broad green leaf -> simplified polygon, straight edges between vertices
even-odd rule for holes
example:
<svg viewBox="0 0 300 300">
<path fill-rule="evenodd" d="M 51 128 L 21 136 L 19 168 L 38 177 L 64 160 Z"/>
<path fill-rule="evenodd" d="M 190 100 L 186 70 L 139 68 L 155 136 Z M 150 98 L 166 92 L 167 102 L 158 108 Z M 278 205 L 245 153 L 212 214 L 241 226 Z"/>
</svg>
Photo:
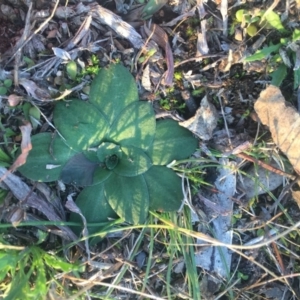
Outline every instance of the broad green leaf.
<svg viewBox="0 0 300 300">
<path fill-rule="evenodd" d="M 293 53 L 294 67 L 293 71 L 294 75 L 294 82 L 293 87 L 294 89 L 298 89 L 300 85 L 300 73 L 299 60 L 298 62 L 296 53 Z M 300 29 L 299 31 L 299 37 L 300 35 Z"/>
<path fill-rule="evenodd" d="M 294 83 L 293 88 L 296 89 L 300 86 L 300 68 L 299 68 L 295 70 L 294 71 Z"/>
<path fill-rule="evenodd" d="M 8 91 L 6 87 L 4 86 L 0 86 L 0 94 L 1 96 L 6 95 L 6 94 Z"/>
<path fill-rule="evenodd" d="M 97 223 L 108 222 L 110 218 L 114 218 L 118 217 L 107 201 L 104 195 L 104 184 L 98 184 L 100 185 L 91 186 L 84 188 L 82 192 L 78 196 L 76 200 L 76 204 L 80 209 L 83 215 L 85 216 L 87 223 Z M 77 222 L 82 223 L 81 217 L 77 214 L 71 212 L 70 219 L 71 222 Z M 94 226 L 88 227 L 89 234 L 95 233 L 99 231 L 99 227 Z M 80 227 L 76 227 L 75 232 L 79 232 L 81 231 Z"/>
<path fill-rule="evenodd" d="M 150 168 L 152 164 L 150 159 L 148 155 L 142 150 L 138 148 L 134 147 L 130 146 L 132 147 L 123 147 L 121 148 L 123 153 L 122 157 L 119 161 L 118 165 L 114 169 L 113 171 L 118 175 L 130 177 L 139 175 L 145 172 Z"/>
<path fill-rule="evenodd" d="M 106 180 L 111 174 L 111 172 L 105 168 L 104 164 L 98 163 L 100 162 L 88 159 L 83 153 L 79 153 L 74 155 L 64 166 L 62 170 L 60 178 L 64 183 L 68 184 L 72 183 L 81 186 L 89 186 L 98 184 Z"/>
<path fill-rule="evenodd" d="M 90 148 L 87 150 L 81 152 L 85 155 L 85 157 L 88 159 L 93 162 L 99 163 L 99 160 L 97 156 L 97 149 L 96 147 L 94 148 Z"/>
<path fill-rule="evenodd" d="M 266 20 L 270 26 L 271 25 L 274 28 L 280 31 L 285 30 L 285 29 L 281 22 L 279 15 L 273 11 L 269 11 L 264 15 L 263 19 L 267 19 Z"/>
<path fill-rule="evenodd" d="M 66 140 L 69 146 L 79 151 L 88 149 L 90 147 L 98 146 L 105 135 L 108 127 L 107 121 L 103 114 L 90 103 L 75 99 L 69 102 L 65 102 L 61 101 L 56 104 L 54 112 L 54 122 L 58 130 Z"/>
<path fill-rule="evenodd" d="M 94 173 L 93 180 L 92 186 L 93 185 L 98 185 L 98 184 L 103 182 L 109 178 L 111 176 L 112 172 L 109 170 L 108 170 L 101 165 L 99 165 L 96 169 Z"/>
<path fill-rule="evenodd" d="M 94 104 L 95 106 L 105 114 L 111 125 L 116 118 L 117 118 L 122 110 L 131 103 L 139 100 L 138 96 L 138 92 L 135 80 L 127 69 L 123 66 L 119 64 L 111 64 L 109 67 L 101 69 L 98 74 L 92 82 L 89 95 L 90 95 L 90 103 Z"/>
<path fill-rule="evenodd" d="M 251 24 L 254 23 L 258 22 L 260 19 L 260 17 L 259 16 L 255 16 L 251 18 L 250 22 Z"/>
<path fill-rule="evenodd" d="M 73 80 L 77 79 L 76 78 L 77 72 L 77 65 L 75 61 L 72 61 L 68 62 L 66 66 L 66 70 L 67 72 L 69 77 Z"/>
<path fill-rule="evenodd" d="M 135 102 L 125 108 L 120 114 L 120 115 L 111 127 L 108 137 L 113 141 L 120 144 L 122 146 L 134 146 L 146 150 L 151 144 L 153 140 L 155 134 L 156 122 L 153 109 L 149 103 L 141 102 Z"/>
<path fill-rule="evenodd" d="M 168 1 L 169 0 L 149 0 L 145 7 L 143 9 L 141 15 L 144 20 L 149 19 L 154 14 L 162 8 Z"/>
<path fill-rule="evenodd" d="M 29 109 L 29 113 L 30 121 L 34 130 L 35 129 L 38 127 L 40 119 L 40 111 L 37 107 L 33 106 Z"/>
<path fill-rule="evenodd" d="M 198 144 L 197 139 L 193 137 L 192 133 L 186 129 L 180 126 L 176 121 L 172 120 L 163 120 L 157 122 L 157 126 L 156 133 L 154 141 L 152 145 L 148 151 L 150 157 L 154 165 L 165 165 L 169 163 L 174 160 L 180 160 L 189 157 L 195 150 Z"/>
<path fill-rule="evenodd" d="M 116 156 L 119 158 L 123 157 L 122 156 L 122 151 L 120 146 L 113 143 L 104 142 L 98 147 L 97 152 L 97 156 L 100 162 L 105 162 L 107 158 L 108 158 L 115 155 Z"/>
<path fill-rule="evenodd" d="M 268 47 L 266 47 L 262 49 L 257 51 L 257 52 L 250 56 L 244 59 L 245 62 L 250 62 L 258 60 L 261 60 L 267 57 L 273 52 L 277 52 L 281 46 L 281 44 L 275 44 L 277 45 L 272 45 Z"/>
<path fill-rule="evenodd" d="M 3 85 L 7 88 L 10 88 L 12 85 L 12 79 L 5 79 L 3 83 L 5 84 Z"/>
<path fill-rule="evenodd" d="M 286 65 L 282 63 L 283 64 L 280 64 L 278 68 L 273 72 L 270 75 L 272 78 L 271 84 L 279 87 L 280 86 L 282 82 L 285 78 L 287 74 L 287 69 Z"/>
<path fill-rule="evenodd" d="M 248 26 L 246 30 L 248 35 L 252 37 L 256 35 L 257 31 L 257 27 L 254 25 L 252 24 Z"/>
<path fill-rule="evenodd" d="M 296 29 L 293 31 L 292 38 L 293 43 L 294 42 L 299 40 L 300 38 L 300 29 Z"/>
<path fill-rule="evenodd" d="M 24 116 L 26 120 L 30 121 L 29 115 L 29 111 L 32 106 L 29 102 L 25 102 L 22 106 L 22 111 L 23 109 Z"/>
<path fill-rule="evenodd" d="M 74 155 L 64 166 L 61 173 L 61 179 L 64 183 L 68 184 L 72 183 L 77 185 L 80 186 L 87 186 L 92 184 L 93 182 L 93 176 L 95 171 L 99 164 L 92 162 L 85 157 L 83 153 L 77 153 L 79 154 Z"/>
<path fill-rule="evenodd" d="M 30 68 L 36 65 L 35 61 L 34 61 L 28 57 L 27 56 L 23 56 L 23 59 L 26 64 L 27 64 L 28 68 Z"/>
<path fill-rule="evenodd" d="M 50 133 L 41 133 L 36 135 L 31 138 L 32 146 L 32 150 L 30 151 L 25 164 L 18 169 L 22 174 L 24 176 L 32 180 L 36 181 L 49 182 L 54 181 L 59 179 L 62 170 L 65 164 L 70 158 L 76 154 L 74 151 L 67 146 L 65 144 L 61 137 L 56 134 L 54 136 Z"/>
<path fill-rule="evenodd" d="M 237 21 L 241 23 L 243 21 L 245 13 L 244 9 L 241 9 L 237 11 L 235 15 L 237 20 Z"/>
<path fill-rule="evenodd" d="M 149 206 L 149 196 L 147 186 L 145 180 L 142 175 L 134 177 L 125 177 L 113 174 L 108 180 L 104 182 L 104 193 L 110 205 L 118 215 L 120 217 L 126 221 L 133 224 L 140 224 L 144 223 L 148 214 Z"/>
<path fill-rule="evenodd" d="M 142 175 L 146 181 L 149 193 L 150 203 L 150 210 L 167 211 L 174 211 L 178 210 L 182 202 L 183 198 L 182 187 L 180 178 L 173 170 L 168 168 L 164 166 L 152 166 L 147 172 Z"/>
</svg>

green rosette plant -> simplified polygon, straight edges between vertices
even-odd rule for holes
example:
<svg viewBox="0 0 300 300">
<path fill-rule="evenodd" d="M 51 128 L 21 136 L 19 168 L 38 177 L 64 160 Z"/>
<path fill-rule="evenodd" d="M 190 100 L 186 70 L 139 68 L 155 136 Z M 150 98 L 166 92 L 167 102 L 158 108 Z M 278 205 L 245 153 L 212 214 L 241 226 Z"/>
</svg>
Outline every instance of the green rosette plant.
<svg viewBox="0 0 300 300">
<path fill-rule="evenodd" d="M 57 102 L 54 109 L 53 120 L 58 132 L 54 133 L 40 133 L 32 137 L 32 148 L 25 164 L 18 169 L 26 177 L 35 181 L 49 182 L 61 179 L 65 184 L 74 184 L 84 188 L 77 198 L 76 203 L 89 223 L 95 223 L 107 221 L 109 217 L 119 216 L 126 221 L 135 224 L 144 223 L 149 210 L 170 211 L 176 210 L 180 207 L 183 197 L 180 177 L 170 168 L 165 166 L 174 160 L 185 159 L 193 153 L 197 146 L 197 141 L 188 130 L 180 126 L 174 120 L 166 120 L 156 121 L 154 112 L 150 103 L 139 101 L 137 87 L 134 79 L 126 68 L 118 64 L 114 64 L 101 70 L 92 82 L 89 101 L 84 101 L 76 99 Z M 78 215 L 72 214 L 70 220 L 79 220 Z"/>
</svg>

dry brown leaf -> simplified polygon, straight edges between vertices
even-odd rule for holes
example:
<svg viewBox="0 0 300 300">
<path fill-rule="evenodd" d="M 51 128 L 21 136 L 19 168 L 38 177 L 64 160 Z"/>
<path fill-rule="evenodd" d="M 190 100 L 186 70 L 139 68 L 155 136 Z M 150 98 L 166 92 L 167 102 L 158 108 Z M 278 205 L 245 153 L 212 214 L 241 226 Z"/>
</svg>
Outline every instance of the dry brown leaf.
<svg viewBox="0 0 300 300">
<path fill-rule="evenodd" d="M 300 209 L 300 191 L 292 191 L 292 196 L 295 201 L 299 207 Z"/>
<path fill-rule="evenodd" d="M 202 100 L 199 108 L 196 112 L 195 116 L 185 121 L 181 122 L 178 124 L 188 129 L 203 140 L 208 140 L 212 138 L 212 134 L 214 129 L 216 128 L 219 116 L 215 106 L 208 101 L 207 96 L 205 96 Z"/>
<path fill-rule="evenodd" d="M 199 57 L 197 56 L 201 57 L 202 55 L 206 55 L 209 53 L 209 49 L 206 36 L 206 20 L 202 20 L 201 23 L 201 32 L 198 32 L 197 43 L 197 51 L 196 56 Z"/>
<path fill-rule="evenodd" d="M 174 70 L 174 66 L 173 55 L 171 47 L 168 41 L 168 36 L 166 32 L 159 26 L 155 24 L 152 24 L 149 29 L 146 24 L 147 23 L 145 23 L 143 28 L 148 37 L 155 41 L 160 47 L 164 49 L 165 53 L 166 60 L 167 66 L 167 70 L 166 75 L 163 82 L 162 83 L 166 85 L 171 86 L 173 82 Z"/>
<path fill-rule="evenodd" d="M 30 150 L 32 149 L 31 139 L 30 136 L 32 129 L 32 127 L 30 123 L 25 124 L 27 125 L 21 126 L 20 125 L 20 129 L 22 134 L 21 149 L 21 153 L 6 173 L 0 178 L 0 182 L 1 182 L 6 178 L 9 173 L 13 173 L 16 169 L 26 163 L 26 160 Z"/>
<path fill-rule="evenodd" d="M 17 106 L 22 100 L 24 98 L 15 94 L 10 94 L 8 97 L 8 102 L 10 107 L 12 107 Z"/>
<path fill-rule="evenodd" d="M 99 22 L 103 24 L 105 24 L 111 28 L 119 35 L 124 38 L 129 40 L 134 47 L 140 49 L 143 45 L 144 43 L 142 38 L 138 32 L 129 24 L 128 23 L 123 21 L 122 18 L 115 14 L 109 10 L 99 5 L 95 4 L 91 4 L 90 6 L 87 6 L 90 11 L 91 14 L 94 19 L 94 21 Z"/>
<path fill-rule="evenodd" d="M 39 196 L 25 183 L 17 176 L 9 172 L 6 168 L 0 167 L 0 173 L 1 179 L 7 188 L 11 191 L 15 198 L 19 200 L 23 207 L 27 207 L 35 209 L 42 213 L 48 220 L 53 221 L 65 221 L 57 213 L 55 208 L 53 206 L 52 202 L 49 202 Z M 51 231 L 69 241 L 74 241 L 78 239 L 77 237 L 69 227 L 60 225 L 56 225 L 59 230 Z M 84 249 L 81 243 L 76 244 L 83 249 Z"/>
<path fill-rule="evenodd" d="M 17 168 L 26 163 L 26 160 L 30 150 L 32 149 L 31 139 L 30 136 L 32 129 L 32 127 L 30 123 L 25 124 L 27 125 L 21 126 L 20 125 L 20 129 L 22 134 L 21 149 L 21 153 L 10 168 L 9 170 L 10 172 L 14 172 Z"/>
<path fill-rule="evenodd" d="M 30 96 L 37 100 L 43 101 L 48 100 L 52 99 L 51 98 L 50 94 L 46 90 L 39 87 L 32 81 L 25 78 L 20 78 L 19 83 L 20 84 L 22 85 Z"/>
<path fill-rule="evenodd" d="M 260 95 L 254 106 L 256 113 L 263 124 L 268 126 L 272 135 L 274 141 L 283 153 L 287 156 L 297 173 L 300 174 L 300 151 L 299 153 L 300 145 L 300 116 L 298 112 L 286 102 L 279 88 L 271 85 L 264 90 Z"/>
<path fill-rule="evenodd" d="M 238 182 L 238 186 L 245 194 L 245 200 L 249 200 L 259 195 L 267 193 L 269 191 L 273 191 L 278 187 L 283 184 L 283 177 L 279 174 L 273 173 L 260 166 L 252 165 L 247 171 L 247 176 L 240 177 L 240 181 Z M 279 168 L 275 161 L 271 160 L 268 164 L 276 168 Z"/>
<path fill-rule="evenodd" d="M 51 30 L 48 32 L 47 39 L 53 38 L 57 38 L 56 37 L 58 30 L 59 29 L 54 29 L 52 30 Z"/>
</svg>

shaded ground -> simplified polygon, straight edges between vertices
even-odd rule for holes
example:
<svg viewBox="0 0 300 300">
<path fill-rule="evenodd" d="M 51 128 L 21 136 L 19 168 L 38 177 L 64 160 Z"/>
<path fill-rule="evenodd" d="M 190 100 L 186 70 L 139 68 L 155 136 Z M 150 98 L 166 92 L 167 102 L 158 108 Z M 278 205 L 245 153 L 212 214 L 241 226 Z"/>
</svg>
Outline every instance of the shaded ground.
<svg viewBox="0 0 300 300">
<path fill-rule="evenodd" d="M 231 214 L 234 244 L 243 245 L 260 236 L 264 237 L 260 242 L 267 241 L 278 232 L 289 228 L 299 221 L 299 208 L 291 191 L 298 191 L 297 184 L 282 172 L 298 176 L 271 138 L 267 127 L 259 126 L 254 104 L 260 93 L 270 84 L 280 86 L 283 94 L 291 106 L 298 108 L 299 66 L 299 37 L 294 38 L 299 27 L 299 3 L 295 1 L 249 1 L 243 4 L 238 1 L 228 1 L 228 7 L 222 7 L 227 1 L 190 2 L 186 1 L 167 3 L 153 15 L 152 22 L 160 27 L 158 31 L 142 19 L 141 5 L 133 1 L 132 7 L 119 1 L 97 2 L 115 15 L 105 16 L 96 3 L 73 1 L 66 3 L 35 1 L 26 25 L 26 16 L 30 10 L 24 1 L 1 1 L 0 28 L 1 86 L 6 88 L 1 97 L 1 140 L 2 166 L 8 168 L 17 156 L 16 151 L 20 147 L 21 135 L 18 127 L 26 120 L 33 124 L 33 134 L 51 130 L 52 112 L 56 99 L 76 97 L 86 100 L 90 83 L 98 69 L 118 60 L 131 70 L 140 88 L 140 99 L 153 103 L 157 116 L 185 120 L 197 116 L 197 111 L 206 95 L 209 105 L 202 115 L 190 120 L 196 135 L 200 137 L 199 151 L 193 157 L 200 160 L 175 167 L 183 170 L 190 181 L 191 201 L 190 206 L 197 216 L 192 223 L 189 208 L 177 213 L 160 215 L 180 227 L 211 234 L 208 228 L 214 218 L 225 212 L 207 206 L 212 205 L 207 195 L 219 193 L 214 187 L 220 166 L 214 159 L 232 154 L 233 150 L 247 142 L 248 146 L 229 157 L 235 164 L 238 182 L 250 178 L 252 183 L 247 187 L 237 183 L 237 193 L 232 196 L 233 210 Z M 114 299 L 136 297 L 158 299 L 200 299 L 200 294 L 207 299 L 299 299 L 299 232 L 296 228 L 279 241 L 272 241 L 256 248 L 240 250 L 244 255 L 234 252 L 226 278 L 219 279 L 213 268 L 208 270 L 194 262 L 194 252 L 202 252 L 203 246 L 197 245 L 196 236 L 165 229 L 129 229 L 116 233 L 111 232 L 99 243 L 91 248 L 93 263 L 86 264 L 72 273 L 63 263 L 87 261 L 85 246 L 60 249 L 74 238 L 71 233 L 57 226 L 42 224 L 38 227 L 9 227 L 1 231 L 1 244 L 24 247 L 36 244 L 39 252 L 28 252 L 27 262 L 15 269 L 27 269 L 27 264 L 42 256 L 46 272 L 52 284 L 44 294 L 66 297 L 103 299 L 108 290 Z M 80 192 L 77 187 L 53 183 L 45 185 L 21 178 L 38 196 L 38 200 L 18 199 L 11 194 L 12 188 L 3 185 L 1 216 L 3 224 L 33 221 L 56 220 L 50 217 L 49 199 L 55 199 L 54 209 L 62 221 L 68 220 L 68 212 L 64 207 L 68 194 Z M 284 29 L 272 21 L 263 21 L 262 16 L 269 8 L 281 19 Z M 3 293 L 15 275 L 12 269 L 5 269 Z M 72 77 L 65 67 L 71 59 L 79 66 L 76 76 Z M 116 15 L 131 25 L 129 37 L 120 32 L 123 25 Z M 28 275 L 29 290 L 36 286 L 40 275 Z M 55 253 L 54 258 L 61 257 L 62 264 L 56 264 L 42 251 Z M 264 48 L 269 49 L 256 59 L 244 61 Z M 256 192 L 258 188 L 258 181 L 268 187 L 258 196 Z M 150 224 L 164 224 L 162 220 L 150 216 Z M 236 14 L 239 9 L 245 9 L 241 20 Z M 258 175 L 262 161 L 262 168 L 267 175 Z M 270 166 L 280 169 L 278 176 Z M 280 182 L 271 188 L 269 182 Z M 108 229 L 123 228 L 120 224 Z M 4 255 L 5 266 L 10 260 Z M 268 47 L 279 45 L 271 51 Z M 4 80 L 12 80 L 11 85 Z M 55 9 L 54 16 L 49 15 Z"/>
</svg>

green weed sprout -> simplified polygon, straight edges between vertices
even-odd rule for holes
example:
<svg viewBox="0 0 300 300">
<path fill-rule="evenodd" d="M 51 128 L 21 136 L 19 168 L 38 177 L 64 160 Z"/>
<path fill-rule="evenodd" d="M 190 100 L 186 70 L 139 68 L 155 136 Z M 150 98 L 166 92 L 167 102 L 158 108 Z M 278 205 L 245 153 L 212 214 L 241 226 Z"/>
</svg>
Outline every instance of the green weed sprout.
<svg viewBox="0 0 300 300">
<path fill-rule="evenodd" d="M 114 64 L 107 68 L 101 69 L 91 85 L 89 101 L 76 100 L 56 102 L 53 117 L 58 133 L 41 133 L 32 137 L 32 149 L 29 154 L 26 164 L 19 169 L 24 176 L 34 181 L 51 182 L 59 179 L 68 184 L 74 184 L 84 188 L 77 198 L 76 203 L 89 223 L 96 223 L 106 221 L 110 217 L 118 216 L 130 223 L 139 224 L 146 220 L 149 210 L 174 211 L 180 207 L 183 197 L 180 178 L 172 169 L 167 167 L 170 162 L 187 158 L 193 153 L 197 146 L 197 141 L 188 130 L 180 126 L 174 120 L 166 120 L 156 121 L 153 109 L 150 103 L 139 101 L 137 87 L 134 79 L 126 68 L 118 64 Z M 79 216 L 72 214 L 71 220 L 79 220 Z"/>
</svg>

